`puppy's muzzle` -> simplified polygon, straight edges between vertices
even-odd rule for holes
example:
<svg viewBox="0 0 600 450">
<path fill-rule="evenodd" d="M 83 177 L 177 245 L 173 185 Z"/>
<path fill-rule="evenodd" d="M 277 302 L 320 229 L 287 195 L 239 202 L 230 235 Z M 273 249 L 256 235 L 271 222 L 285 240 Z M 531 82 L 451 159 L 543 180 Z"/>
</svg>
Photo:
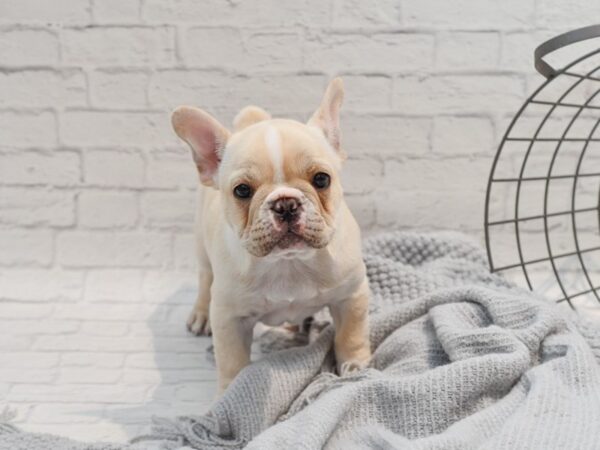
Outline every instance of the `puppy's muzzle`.
<svg viewBox="0 0 600 450">
<path fill-rule="evenodd" d="M 298 199 L 291 197 L 281 197 L 275 201 L 271 207 L 271 209 L 275 218 L 278 222 L 285 222 L 289 224 L 293 224 L 299 220 L 301 209 L 301 205 Z"/>
</svg>

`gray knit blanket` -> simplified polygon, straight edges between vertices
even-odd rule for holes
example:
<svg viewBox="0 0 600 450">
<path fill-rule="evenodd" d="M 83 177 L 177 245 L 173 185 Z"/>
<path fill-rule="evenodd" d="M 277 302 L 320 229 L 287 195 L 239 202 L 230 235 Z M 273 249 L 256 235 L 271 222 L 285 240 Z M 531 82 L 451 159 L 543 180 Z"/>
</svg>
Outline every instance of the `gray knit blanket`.
<svg viewBox="0 0 600 450">
<path fill-rule="evenodd" d="M 177 448 L 190 449 L 392 449 L 600 449 L 600 330 L 567 318 L 565 312 L 536 295 L 516 287 L 488 271 L 486 260 L 479 247 L 463 236 L 451 233 L 424 234 L 390 233 L 366 240 L 364 253 L 373 295 L 371 323 L 372 362 L 367 370 L 340 378 L 333 370 L 332 326 L 325 327 L 311 344 L 270 353 L 244 370 L 206 416 L 156 419 L 151 433 L 126 444 L 82 444 L 59 437 L 21 432 L 9 425 L 0 426 L 0 448 L 13 450 L 64 449 L 76 450 Z"/>
</svg>

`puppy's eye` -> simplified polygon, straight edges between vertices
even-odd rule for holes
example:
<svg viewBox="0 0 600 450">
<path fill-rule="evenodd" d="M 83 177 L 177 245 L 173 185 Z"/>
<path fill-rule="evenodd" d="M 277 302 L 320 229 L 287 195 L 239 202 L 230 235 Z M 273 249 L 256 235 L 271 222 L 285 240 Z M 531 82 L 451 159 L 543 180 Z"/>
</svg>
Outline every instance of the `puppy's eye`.
<svg viewBox="0 0 600 450">
<path fill-rule="evenodd" d="M 313 186 L 314 186 L 318 189 L 323 189 L 327 188 L 330 184 L 330 176 L 327 174 L 323 172 L 318 172 L 318 173 L 314 175 L 312 182 Z"/>
<path fill-rule="evenodd" d="M 252 189 L 249 185 L 245 184 L 240 184 L 236 186 L 235 187 L 233 191 L 234 195 L 234 196 L 240 199 L 247 199 L 251 197 L 252 195 Z"/>
</svg>

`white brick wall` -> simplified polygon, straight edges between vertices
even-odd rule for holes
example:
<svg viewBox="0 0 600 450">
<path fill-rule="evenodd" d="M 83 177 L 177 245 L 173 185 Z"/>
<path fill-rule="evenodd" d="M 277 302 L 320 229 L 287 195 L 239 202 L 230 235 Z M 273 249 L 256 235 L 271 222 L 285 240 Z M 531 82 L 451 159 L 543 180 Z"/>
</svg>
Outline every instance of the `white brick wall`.
<svg viewBox="0 0 600 450">
<path fill-rule="evenodd" d="M 170 130 L 169 110 L 182 102 L 203 107 L 228 124 L 244 105 L 255 102 L 277 114 L 305 120 L 316 105 L 329 78 L 342 74 L 348 90 L 343 115 L 344 143 L 349 156 L 344 175 L 348 200 L 366 234 L 383 229 L 455 228 L 480 235 L 485 186 L 492 156 L 508 121 L 540 77 L 533 72 L 532 50 L 543 38 L 586 24 L 600 12 L 597 0 L 570 2 L 554 0 L 460 0 L 449 2 L 430 0 L 275 0 L 230 2 L 218 0 L 0 0 L 0 351 L 0 404 L 17 408 L 19 424 L 28 429 L 62 433 L 86 439 L 120 439 L 147 423 L 150 415 L 200 413 L 208 406 L 214 386 L 214 372 L 204 353 L 209 340 L 188 337 L 182 324 L 195 295 L 194 249 L 192 233 L 195 175 L 189 155 Z"/>
</svg>

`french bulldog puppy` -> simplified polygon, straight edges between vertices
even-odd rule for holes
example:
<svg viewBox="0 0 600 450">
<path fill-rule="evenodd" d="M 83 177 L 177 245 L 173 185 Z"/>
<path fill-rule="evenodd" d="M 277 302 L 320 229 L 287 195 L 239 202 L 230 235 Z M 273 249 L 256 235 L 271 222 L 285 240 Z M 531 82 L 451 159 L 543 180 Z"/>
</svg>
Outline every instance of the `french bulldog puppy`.
<svg viewBox="0 0 600 450">
<path fill-rule="evenodd" d="M 289 119 L 274 119 L 262 109 L 252 106 L 244 108 L 235 118 L 232 133 L 202 109 L 180 106 L 172 113 L 172 125 L 178 136 L 190 146 L 200 180 L 197 232 L 200 273 L 198 297 L 187 324 L 190 331 L 199 335 L 212 333 L 218 373 L 219 392 L 223 391 L 249 360 L 254 325 L 260 322 L 270 325 L 298 323 L 324 307 L 329 307 L 335 326 L 334 347 L 338 371 L 344 373 L 362 368 L 370 361 L 367 312 L 370 293 L 361 251 L 360 230 L 344 200 L 339 173 L 345 155 L 340 142 L 339 113 L 344 93 L 342 79 L 336 78 L 329 84 L 319 107 L 306 124 Z"/>
</svg>

